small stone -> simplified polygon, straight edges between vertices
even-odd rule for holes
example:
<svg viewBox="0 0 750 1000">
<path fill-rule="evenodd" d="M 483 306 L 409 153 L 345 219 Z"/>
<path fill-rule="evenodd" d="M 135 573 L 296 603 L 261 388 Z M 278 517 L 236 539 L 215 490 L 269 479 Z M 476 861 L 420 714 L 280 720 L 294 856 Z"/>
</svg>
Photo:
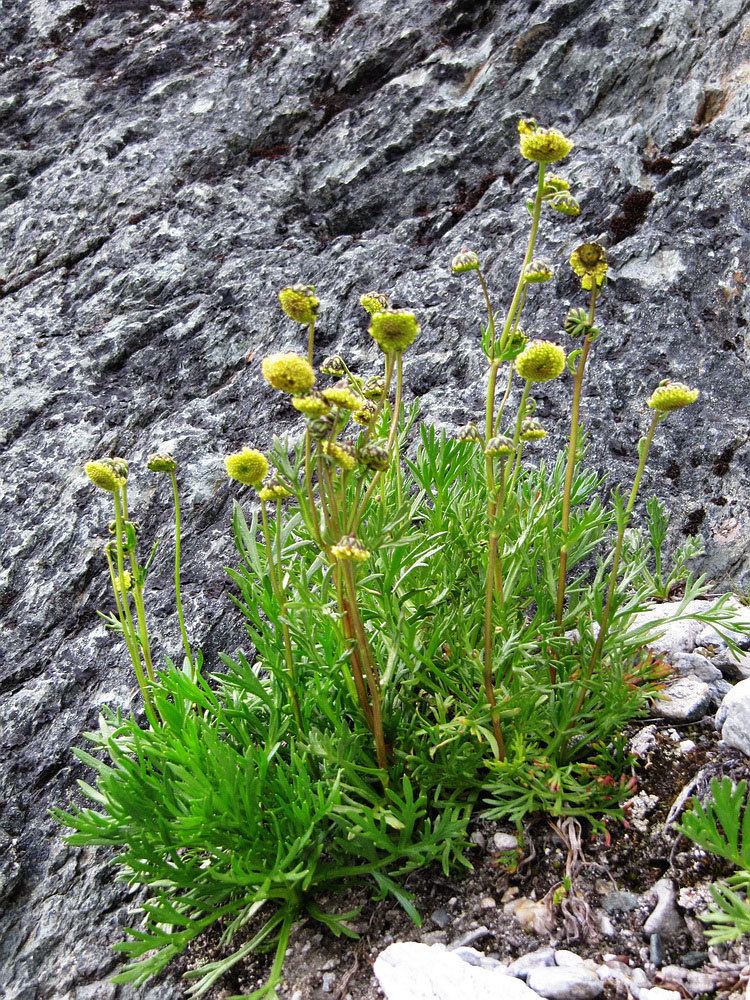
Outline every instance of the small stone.
<svg viewBox="0 0 750 1000">
<path fill-rule="evenodd" d="M 520 897 L 504 905 L 504 912 L 512 915 L 524 929 L 539 934 L 550 934 L 554 927 L 554 919 L 549 905 L 532 900 L 526 897 Z"/>
<path fill-rule="evenodd" d="M 475 845 L 483 849 L 486 847 L 486 840 L 483 834 L 479 831 L 474 831 L 470 836 L 470 842 Z"/>
<path fill-rule="evenodd" d="M 560 967 L 580 966 L 584 961 L 582 957 L 571 951 L 564 949 L 558 949 L 555 953 L 555 964 Z"/>
<path fill-rule="evenodd" d="M 666 686 L 660 698 L 656 699 L 653 704 L 653 711 L 661 717 L 677 721 L 689 722 L 696 721 L 704 717 L 708 710 L 712 700 L 709 685 L 691 676 L 681 678 Z"/>
<path fill-rule="evenodd" d="M 657 934 L 667 940 L 675 937 L 683 931 L 685 926 L 684 921 L 676 906 L 676 894 L 673 882 L 668 877 L 657 882 L 648 893 L 649 898 L 655 894 L 657 898 L 657 903 L 654 909 L 643 925 L 643 933 L 649 936 Z"/>
<path fill-rule="evenodd" d="M 537 968 L 554 966 L 555 962 L 555 949 L 549 947 L 545 947 L 526 954 L 513 961 L 507 968 L 507 972 L 512 976 L 523 979 L 526 979 L 530 971 Z"/>
<path fill-rule="evenodd" d="M 686 953 L 681 957 L 682 965 L 689 969 L 696 969 L 703 965 L 708 959 L 708 953 L 704 951 L 691 951 Z"/>
<path fill-rule="evenodd" d="M 649 943 L 649 961 L 657 968 L 661 968 L 664 962 L 664 954 L 661 937 L 659 933 L 651 933 Z"/>
<path fill-rule="evenodd" d="M 657 744 L 657 725 L 651 724 L 639 730 L 631 739 L 628 745 L 628 749 L 636 756 L 642 758 L 646 758 L 648 754 Z"/>
<path fill-rule="evenodd" d="M 469 997 L 473 1000 L 538 1000 L 538 995 L 522 982 L 496 969 L 491 970 L 471 965 L 452 952 L 414 942 L 395 942 L 387 947 L 377 958 L 374 964 L 374 972 L 388 1000 L 453 1000 Z"/>
<path fill-rule="evenodd" d="M 599 932 L 606 937 L 616 937 L 616 930 L 612 922 L 607 914 L 604 910 L 598 910 L 596 913 L 596 919 Z"/>
<path fill-rule="evenodd" d="M 683 755 L 686 755 L 691 752 L 696 748 L 696 743 L 692 740 L 687 739 L 679 741 L 678 748 Z"/>
<path fill-rule="evenodd" d="M 474 966 L 489 969 L 495 969 L 505 971 L 503 964 L 497 959 L 487 955 L 471 947 L 460 946 L 450 949 L 452 953 L 456 955 L 468 964 Z"/>
<path fill-rule="evenodd" d="M 609 894 L 603 901 L 602 906 L 607 913 L 622 912 L 629 912 L 636 908 L 640 902 L 640 896 L 632 892 L 617 890 Z"/>
<path fill-rule="evenodd" d="M 672 658 L 671 663 L 676 673 L 682 676 L 691 676 L 708 683 L 721 678 L 721 671 L 704 656 L 694 652 L 692 653 L 679 653 Z"/>
<path fill-rule="evenodd" d="M 722 701 L 716 718 L 717 726 L 721 724 L 721 736 L 726 745 L 743 753 L 750 757 L 750 677 L 735 685 Z"/>
<path fill-rule="evenodd" d="M 325 972 L 322 977 L 322 984 L 321 988 L 323 993 L 331 993 L 338 977 L 334 972 Z"/>
<path fill-rule="evenodd" d="M 491 933 L 487 927 L 483 926 L 478 926 L 466 932 L 453 942 L 451 949 L 452 950 L 462 947 L 467 946 L 480 939 L 487 936 Z"/>
<path fill-rule="evenodd" d="M 605 986 L 595 973 L 586 968 L 564 967 L 544 967 L 531 970 L 527 979 L 529 987 L 543 997 L 553 1000 L 593 1000 L 603 994 Z"/>
<path fill-rule="evenodd" d="M 488 896 L 481 898 L 479 906 L 483 909 L 489 909 L 494 908 L 498 905 L 496 901 L 493 897 Z"/>
<path fill-rule="evenodd" d="M 510 834 L 498 832 L 493 835 L 493 844 L 495 849 L 502 852 L 517 850 L 519 846 L 517 836 Z"/>
<path fill-rule="evenodd" d="M 438 908 L 429 916 L 433 923 L 441 929 L 445 929 L 452 923 L 453 919 L 451 915 L 444 908 Z"/>
<path fill-rule="evenodd" d="M 677 1000 L 679 994 L 674 991 L 664 989 L 660 987 L 651 987 L 653 988 L 640 990 L 639 995 L 639 1000 Z"/>
</svg>

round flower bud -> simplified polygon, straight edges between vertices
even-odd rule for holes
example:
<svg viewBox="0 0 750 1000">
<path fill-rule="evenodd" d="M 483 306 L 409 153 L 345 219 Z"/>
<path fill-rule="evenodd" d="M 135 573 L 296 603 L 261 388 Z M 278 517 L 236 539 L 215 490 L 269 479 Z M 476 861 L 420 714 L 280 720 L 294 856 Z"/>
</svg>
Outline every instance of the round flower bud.
<svg viewBox="0 0 750 1000">
<path fill-rule="evenodd" d="M 305 324 L 309 324 L 315 321 L 320 303 L 314 294 L 314 287 L 301 284 L 283 288 L 278 294 L 279 301 L 284 312 L 294 321 Z"/>
<path fill-rule="evenodd" d="M 349 560 L 359 562 L 364 562 L 370 557 L 370 553 L 364 547 L 353 535 L 347 535 L 342 537 L 338 543 L 330 548 L 331 553 L 337 560 Z"/>
<path fill-rule="evenodd" d="M 382 376 L 370 376 L 364 383 L 362 390 L 362 394 L 366 399 L 376 401 L 380 400 L 385 390 L 385 378 Z"/>
<path fill-rule="evenodd" d="M 241 452 L 225 456 L 225 467 L 228 476 L 242 484 L 256 486 L 262 482 L 269 470 L 268 461 L 262 452 L 253 449 L 245 448 Z"/>
<path fill-rule="evenodd" d="M 303 414 L 308 417 L 315 418 L 322 416 L 330 411 L 330 407 L 320 391 L 312 388 L 308 393 L 292 397 L 291 401 L 294 408 Z"/>
<path fill-rule="evenodd" d="M 402 351 L 412 343 L 418 334 L 420 329 L 413 313 L 403 310 L 394 310 L 388 309 L 372 315 L 369 333 L 385 353 L 396 351 Z"/>
<path fill-rule="evenodd" d="M 283 499 L 291 496 L 291 493 L 277 477 L 269 477 L 263 481 L 262 485 L 258 489 L 258 495 L 261 500 L 267 501 Z"/>
<path fill-rule="evenodd" d="M 297 395 L 305 393 L 314 385 L 315 377 L 312 367 L 305 358 L 295 353 L 275 353 L 264 358 L 262 362 L 262 370 L 264 378 L 275 388 L 284 392 Z"/>
<path fill-rule="evenodd" d="M 347 373 L 346 367 L 341 356 L 335 355 L 325 359 L 320 366 L 321 373 L 336 376 L 336 377 L 345 376 Z"/>
<path fill-rule="evenodd" d="M 548 281 L 552 279 L 554 275 L 552 268 L 545 262 L 539 259 L 534 259 L 525 268 L 523 277 L 525 282 L 534 283 L 540 283 Z"/>
<path fill-rule="evenodd" d="M 114 457 L 111 460 L 115 472 L 123 481 L 127 481 L 129 471 L 129 467 L 128 463 L 124 458 Z"/>
<path fill-rule="evenodd" d="M 342 381 L 337 383 L 333 386 L 322 390 L 322 396 L 327 403 L 335 405 L 343 409 L 357 411 L 363 406 L 363 398 L 357 394 L 353 392 L 346 382 Z"/>
<path fill-rule="evenodd" d="M 354 412 L 353 417 L 354 421 L 363 426 L 369 425 L 376 413 L 376 407 L 374 403 L 370 401 L 366 401 L 361 405 L 360 409 Z"/>
<path fill-rule="evenodd" d="M 458 440 L 465 441 L 470 441 L 478 443 L 482 443 L 483 438 L 476 424 L 472 422 L 469 422 L 461 427 L 458 432 L 457 435 Z"/>
<path fill-rule="evenodd" d="M 522 352 L 515 360 L 516 370 L 521 377 L 531 382 L 543 382 L 557 378 L 563 371 L 565 367 L 565 352 L 559 345 L 546 341 L 537 339 L 530 342 Z"/>
<path fill-rule="evenodd" d="M 570 186 L 569 182 L 563 178 L 555 175 L 545 175 L 545 194 L 549 194 L 555 192 L 569 191 Z"/>
<path fill-rule="evenodd" d="M 478 255 L 474 251 L 462 250 L 455 255 L 451 263 L 451 271 L 453 275 L 459 275 L 475 269 L 479 269 L 480 263 Z"/>
<path fill-rule="evenodd" d="M 525 348 L 529 341 L 527 336 L 521 328 L 518 328 L 511 332 L 508 341 L 508 349 L 511 350 L 517 354 L 518 353 Z"/>
<path fill-rule="evenodd" d="M 530 418 L 525 418 L 522 422 L 520 436 L 522 441 L 530 441 L 539 440 L 546 436 L 546 432 L 537 420 Z"/>
<path fill-rule="evenodd" d="M 367 468 L 376 471 L 384 471 L 390 467 L 390 458 L 386 448 L 373 442 L 365 444 L 358 452 L 357 455 L 359 462 Z"/>
<path fill-rule="evenodd" d="M 389 308 L 388 298 L 384 295 L 376 292 L 370 292 L 363 295 L 360 299 L 360 303 L 369 314 L 373 315 Z"/>
<path fill-rule="evenodd" d="M 147 460 L 147 467 L 150 471 L 170 474 L 176 471 L 177 467 L 177 462 L 169 453 L 165 452 L 151 454 Z"/>
<path fill-rule="evenodd" d="M 648 406 L 660 412 L 668 412 L 679 409 L 696 401 L 699 395 L 699 390 L 691 389 L 682 383 L 664 380 L 654 391 L 647 401 Z"/>
<path fill-rule="evenodd" d="M 534 162 L 551 163 L 562 159 L 568 155 L 572 149 L 574 144 L 554 128 L 540 128 L 533 119 L 519 121 L 518 127 L 520 138 L 520 150 L 523 157 Z"/>
<path fill-rule="evenodd" d="M 594 279 L 597 285 L 601 285 L 608 268 L 605 248 L 597 243 L 586 243 L 577 247 L 570 258 L 570 264 L 574 271 L 581 278 L 582 288 L 590 290 Z"/>
<path fill-rule="evenodd" d="M 335 412 L 332 409 L 330 412 L 318 418 L 309 421 L 308 428 L 311 437 L 315 440 L 321 440 L 328 437 L 334 429 L 337 417 Z"/>
<path fill-rule="evenodd" d="M 92 462 L 86 464 L 84 471 L 93 484 L 108 492 L 115 493 L 125 485 L 126 479 L 120 475 L 115 469 L 115 465 L 113 459 L 104 459 Z"/>
<path fill-rule="evenodd" d="M 485 455 L 492 457 L 499 456 L 508 456 L 514 454 L 516 449 L 511 438 L 503 435 L 498 435 L 489 439 L 484 451 Z"/>
<path fill-rule="evenodd" d="M 327 440 L 323 440 L 320 446 L 322 453 L 333 460 L 335 464 L 346 470 L 352 470 L 356 464 L 356 454 L 353 445 L 349 442 L 331 442 Z"/>
<path fill-rule="evenodd" d="M 573 196 L 566 192 L 558 194 L 550 200 L 549 204 L 551 208 L 566 215 L 575 217 L 579 215 L 581 210 L 578 202 Z"/>
</svg>

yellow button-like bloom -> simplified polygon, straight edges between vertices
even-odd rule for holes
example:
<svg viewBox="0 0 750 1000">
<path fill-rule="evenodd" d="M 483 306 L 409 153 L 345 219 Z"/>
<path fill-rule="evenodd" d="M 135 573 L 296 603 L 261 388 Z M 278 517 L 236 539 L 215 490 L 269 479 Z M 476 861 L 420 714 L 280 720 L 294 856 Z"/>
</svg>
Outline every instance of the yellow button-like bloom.
<svg viewBox="0 0 750 1000">
<path fill-rule="evenodd" d="M 542 426 L 537 420 L 530 418 L 525 418 L 522 422 L 520 436 L 521 440 L 526 441 L 532 441 L 539 440 L 545 437 L 547 433 Z"/>
<path fill-rule="evenodd" d="M 369 314 L 372 315 L 389 308 L 388 298 L 384 295 L 376 292 L 370 292 L 363 295 L 360 299 L 360 303 Z"/>
<path fill-rule="evenodd" d="M 570 264 L 574 271 L 581 279 L 583 289 L 590 290 L 595 278 L 597 285 L 601 285 L 608 269 L 606 253 L 604 247 L 597 243 L 589 243 L 578 246 L 570 258 Z"/>
<path fill-rule="evenodd" d="M 514 454 L 516 449 L 511 438 L 503 435 L 498 435 L 489 439 L 484 450 L 485 455 L 492 457 L 501 456 L 508 456 Z"/>
<path fill-rule="evenodd" d="M 402 351 L 410 345 L 419 333 L 420 328 L 413 313 L 403 310 L 384 310 L 373 315 L 369 329 L 369 333 L 385 353 L 397 351 Z"/>
<path fill-rule="evenodd" d="M 171 454 L 165 452 L 161 452 L 150 455 L 147 460 L 147 467 L 150 471 L 170 474 L 177 470 L 177 463 Z"/>
<path fill-rule="evenodd" d="M 225 467 L 228 476 L 242 484 L 256 486 L 261 483 L 268 473 L 269 466 L 266 457 L 258 450 L 244 448 L 242 452 L 229 455 L 225 457 Z"/>
<path fill-rule="evenodd" d="M 520 150 L 523 157 L 534 162 L 551 163 L 562 159 L 568 155 L 575 144 L 554 128 L 539 128 L 534 120 L 520 120 L 518 126 L 520 141 Z"/>
<path fill-rule="evenodd" d="M 349 410 L 355 411 L 360 410 L 364 402 L 363 398 L 355 393 L 346 385 L 338 384 L 322 390 L 322 395 L 327 403 Z"/>
<path fill-rule="evenodd" d="M 262 362 L 262 371 L 265 378 L 273 387 L 281 391 L 297 395 L 303 394 L 312 388 L 315 381 L 315 377 L 312 367 L 306 359 L 296 353 L 276 353 L 266 357 Z"/>
<path fill-rule="evenodd" d="M 475 269 L 479 269 L 480 265 L 479 257 L 475 252 L 464 249 L 454 256 L 451 263 L 451 271 L 453 275 L 459 275 Z"/>
<path fill-rule="evenodd" d="M 278 478 L 273 477 L 264 481 L 262 485 L 258 489 L 258 496 L 263 501 L 279 500 L 291 496 L 291 493 Z"/>
<path fill-rule="evenodd" d="M 314 296 L 314 287 L 297 284 L 283 289 L 278 293 L 279 301 L 284 312 L 293 320 L 300 323 L 307 324 L 314 322 L 316 318 L 320 300 Z"/>
<path fill-rule="evenodd" d="M 365 562 L 370 556 L 370 552 L 352 535 L 343 536 L 337 544 L 331 547 L 331 553 L 337 560 L 349 560 L 359 562 Z"/>
<path fill-rule="evenodd" d="M 648 406 L 660 412 L 668 412 L 679 409 L 696 401 L 699 395 L 699 390 L 691 389 L 682 383 L 666 380 L 656 388 L 647 402 Z"/>
<path fill-rule="evenodd" d="M 118 474 L 115 468 L 113 460 L 109 459 L 103 459 L 85 464 L 85 473 L 94 485 L 108 492 L 116 493 L 125 484 L 126 479 Z"/>
<path fill-rule="evenodd" d="M 566 358 L 563 348 L 551 342 L 537 339 L 530 342 L 516 359 L 515 363 L 518 374 L 523 378 L 531 382 L 545 382 L 556 378 L 564 371 Z"/>
<path fill-rule="evenodd" d="M 322 453 L 333 460 L 337 465 L 346 470 L 352 470 L 356 465 L 356 459 L 353 447 L 345 442 L 341 444 L 324 440 L 320 445 Z"/>
<path fill-rule="evenodd" d="M 317 418 L 329 412 L 331 408 L 323 396 L 318 390 L 313 389 L 303 395 L 293 396 L 291 401 L 294 408 L 306 416 L 312 418 Z"/>
</svg>

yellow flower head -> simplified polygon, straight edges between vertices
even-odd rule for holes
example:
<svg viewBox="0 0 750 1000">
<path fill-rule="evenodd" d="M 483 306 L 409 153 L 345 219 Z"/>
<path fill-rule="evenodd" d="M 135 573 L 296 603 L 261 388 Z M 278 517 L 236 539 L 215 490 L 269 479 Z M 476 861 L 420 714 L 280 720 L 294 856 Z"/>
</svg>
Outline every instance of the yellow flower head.
<svg viewBox="0 0 750 1000">
<path fill-rule="evenodd" d="M 115 462 L 111 459 L 103 459 L 85 464 L 85 472 L 89 479 L 98 487 L 108 492 L 116 493 L 126 483 L 126 477 L 119 475 L 115 468 Z"/>
<path fill-rule="evenodd" d="M 309 324 L 315 321 L 320 301 L 314 294 L 314 287 L 296 283 L 294 286 L 286 287 L 278 293 L 279 301 L 284 312 L 294 321 L 305 324 Z"/>
<path fill-rule="evenodd" d="M 362 397 L 352 391 L 346 383 L 337 383 L 337 384 L 322 391 L 322 395 L 327 403 L 349 410 L 356 411 L 361 409 L 364 401 Z"/>
<path fill-rule="evenodd" d="M 682 383 L 664 380 L 654 391 L 647 401 L 648 406 L 660 412 L 669 412 L 683 407 L 696 401 L 699 395 L 699 390 L 691 389 Z"/>
<path fill-rule="evenodd" d="M 262 371 L 265 378 L 273 387 L 281 391 L 297 395 L 305 393 L 313 387 L 315 381 L 315 377 L 312 367 L 306 359 L 296 353 L 276 353 L 266 357 L 262 363 Z"/>
<path fill-rule="evenodd" d="M 262 452 L 253 449 L 245 448 L 241 452 L 225 456 L 225 467 L 228 476 L 242 484 L 256 486 L 261 483 L 267 474 L 269 467 L 267 459 Z"/>
<path fill-rule="evenodd" d="M 520 150 L 523 157 L 534 162 L 551 163 L 562 159 L 568 155 L 572 149 L 574 144 L 554 128 L 540 128 L 533 119 L 527 120 L 522 119 L 518 125 L 520 140 Z"/>
<path fill-rule="evenodd" d="M 452 258 L 451 267 L 451 271 L 453 275 L 459 275 L 475 269 L 479 269 L 480 263 L 478 255 L 474 251 L 462 250 Z"/>
<path fill-rule="evenodd" d="M 373 315 L 369 329 L 369 333 L 385 353 L 396 351 L 402 351 L 410 345 L 419 333 L 420 328 L 413 313 L 403 310 L 395 310 L 387 309 Z"/>
<path fill-rule="evenodd" d="M 574 271 L 581 278 L 582 288 L 591 290 L 593 279 L 600 287 L 608 269 L 606 251 L 600 244 L 591 242 L 581 245 L 574 251 L 570 258 L 570 264 Z"/>
<path fill-rule="evenodd" d="M 369 425 L 376 413 L 376 407 L 374 403 L 370 401 L 365 401 L 357 411 L 352 415 L 355 422 L 363 426 Z"/>
<path fill-rule="evenodd" d="M 172 473 L 177 469 L 177 463 L 170 453 L 165 452 L 161 452 L 150 455 L 147 460 L 147 467 L 151 472 Z"/>
<path fill-rule="evenodd" d="M 533 259 L 526 267 L 523 274 L 524 281 L 530 283 L 542 283 L 551 280 L 554 275 L 552 268 L 544 261 L 540 259 Z"/>
<path fill-rule="evenodd" d="M 354 469 L 356 462 L 355 452 L 353 446 L 347 442 L 338 443 L 325 440 L 320 443 L 322 453 L 332 459 L 335 464 L 346 470 L 350 470 Z"/>
<path fill-rule="evenodd" d="M 496 456 L 508 456 L 514 454 L 516 449 L 511 438 L 503 435 L 499 435 L 489 439 L 485 448 L 485 455 L 493 457 Z"/>
<path fill-rule="evenodd" d="M 562 177 L 550 174 L 545 176 L 545 194 L 550 193 L 567 191 L 570 189 L 570 185 L 568 181 Z"/>
<path fill-rule="evenodd" d="M 304 395 L 293 396 L 291 401 L 294 408 L 306 416 L 312 418 L 317 418 L 329 412 L 331 408 L 321 393 L 317 389 L 312 389 Z"/>
<path fill-rule="evenodd" d="M 579 215 L 581 210 L 578 201 L 571 195 L 567 192 L 562 192 L 553 197 L 549 203 L 551 208 L 563 214 L 574 217 Z"/>
<path fill-rule="evenodd" d="M 365 381 L 362 390 L 363 395 L 367 400 L 379 401 L 381 398 L 385 389 L 385 380 L 383 376 L 370 376 Z"/>
<path fill-rule="evenodd" d="M 320 366 L 320 373 L 332 375 L 339 377 L 347 375 L 347 370 L 343 360 L 338 354 L 325 359 Z"/>
<path fill-rule="evenodd" d="M 370 552 L 366 550 L 362 544 L 353 535 L 347 535 L 342 537 L 338 543 L 331 548 L 331 553 L 337 560 L 347 560 L 359 562 L 365 562 L 370 556 Z"/>
<path fill-rule="evenodd" d="M 390 467 L 390 458 L 388 452 L 385 447 L 374 442 L 366 443 L 358 452 L 357 456 L 360 462 L 367 468 L 374 471 L 384 471 Z"/>
<path fill-rule="evenodd" d="M 124 571 L 123 576 L 124 588 L 126 592 L 132 590 L 132 579 L 131 575 L 128 571 Z M 115 588 L 118 593 L 122 593 L 122 584 L 119 576 L 115 576 Z"/>
<path fill-rule="evenodd" d="M 279 500 L 291 496 L 291 493 L 277 477 L 270 477 L 264 481 L 258 489 L 258 496 L 263 501 Z"/>
<path fill-rule="evenodd" d="M 375 292 L 370 292 L 363 295 L 360 299 L 360 303 L 367 312 L 371 315 L 381 312 L 389 307 L 388 299 L 385 295 Z"/>
<path fill-rule="evenodd" d="M 531 418 L 526 418 L 522 421 L 520 437 L 524 441 L 532 441 L 539 440 L 545 437 L 547 432 L 543 428 L 539 421 Z"/>
<path fill-rule="evenodd" d="M 522 352 L 515 360 L 516 370 L 521 377 L 531 382 L 544 382 L 557 378 L 563 371 L 565 367 L 565 352 L 559 345 L 538 339 L 530 342 Z"/>
<path fill-rule="evenodd" d="M 482 443 L 483 440 L 482 435 L 477 426 L 474 422 L 469 422 L 461 427 L 458 432 L 457 435 L 458 440 L 465 441 L 471 441 L 477 443 Z"/>
</svg>

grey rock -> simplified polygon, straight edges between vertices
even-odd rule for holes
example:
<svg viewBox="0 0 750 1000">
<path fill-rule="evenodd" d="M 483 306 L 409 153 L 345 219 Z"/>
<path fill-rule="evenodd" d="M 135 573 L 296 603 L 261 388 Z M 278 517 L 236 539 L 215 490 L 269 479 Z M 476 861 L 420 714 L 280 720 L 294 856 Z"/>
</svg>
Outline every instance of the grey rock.
<svg viewBox="0 0 750 1000">
<path fill-rule="evenodd" d="M 519 846 L 518 839 L 516 835 L 500 832 L 496 832 L 493 836 L 493 845 L 496 850 L 503 852 L 517 850 Z"/>
<path fill-rule="evenodd" d="M 691 676 L 706 683 L 710 683 L 722 677 L 722 672 L 706 657 L 697 653 L 686 653 L 682 652 L 675 655 L 670 662 L 674 670 L 681 676 Z"/>
<path fill-rule="evenodd" d="M 650 901 L 656 898 L 656 905 L 644 923 L 643 931 L 646 936 L 658 935 L 665 940 L 669 940 L 679 935 L 685 928 L 684 920 L 677 907 L 675 886 L 671 879 L 663 878 L 656 883 L 644 896 L 644 901 Z"/>
<path fill-rule="evenodd" d="M 653 713 L 670 720 L 685 722 L 697 721 L 705 716 L 712 702 L 712 692 L 708 684 L 691 676 L 681 678 L 666 685 L 659 698 L 653 702 Z"/>
<path fill-rule="evenodd" d="M 430 947 L 416 942 L 395 942 L 379 954 L 374 964 L 374 972 L 388 1000 L 455 1000 L 459 997 L 471 996 L 473 1000 L 537 1000 L 538 995 L 522 982 L 496 969 L 492 970 L 468 964 L 455 954 L 435 946 Z"/>
<path fill-rule="evenodd" d="M 445 929 L 452 923 L 453 919 L 452 915 L 448 911 L 443 908 L 438 908 L 430 914 L 430 918 L 433 923 L 441 929 Z"/>
<path fill-rule="evenodd" d="M 537 968 L 530 971 L 527 980 L 528 986 L 538 994 L 551 1000 L 594 1000 L 604 993 L 604 985 L 596 973 L 586 968 L 570 966 L 568 967 L 559 967 Z"/>
<path fill-rule="evenodd" d="M 492 970 L 497 970 L 504 971 L 505 968 L 500 960 L 484 954 L 476 949 L 464 946 L 450 948 L 449 950 L 470 965 Z"/>
<path fill-rule="evenodd" d="M 586 960 L 574 952 L 564 949 L 559 949 L 555 951 L 555 964 L 561 967 L 565 966 L 566 967 L 579 966 Z"/>
<path fill-rule="evenodd" d="M 638 894 L 627 891 L 616 890 L 608 894 L 602 901 L 602 906 L 607 913 L 620 912 L 628 912 L 633 910 L 639 905 L 641 897 Z"/>
<path fill-rule="evenodd" d="M 555 962 L 555 949 L 550 947 L 544 947 L 528 953 L 514 960 L 507 968 L 508 974 L 519 978 L 526 979 L 528 975 L 532 970 L 537 968 L 554 966 Z"/>
<path fill-rule="evenodd" d="M 487 936 L 491 933 L 488 927 L 481 925 L 467 931 L 452 943 L 451 950 L 458 949 L 469 945 Z"/>
<path fill-rule="evenodd" d="M 249 443 L 262 447 L 297 424 L 268 398 L 257 362 L 270 349 L 299 348 L 302 342 L 273 302 L 276 289 L 297 279 L 315 283 L 321 296 L 320 344 L 364 368 L 378 361 L 357 302 L 360 292 L 377 285 L 419 312 L 425 335 L 407 359 L 407 393 L 419 397 L 427 420 L 450 429 L 477 415 L 485 366 L 472 336 L 483 307 L 473 284 L 448 277 L 448 260 L 466 243 L 482 253 L 497 302 L 509 301 L 527 221 L 523 200 L 534 170 L 517 155 L 517 119 L 525 112 L 568 130 L 578 145 L 564 169 L 583 200 L 581 219 L 546 221 L 539 250 L 562 263 L 589 232 L 610 245 L 611 279 L 599 309 L 606 333 L 593 352 L 582 405 L 593 465 L 627 486 L 647 418 L 641 401 L 659 379 L 701 373 L 702 398 L 689 417 L 676 413 L 660 427 L 642 485 L 674 510 L 674 536 L 700 522 L 708 552 L 696 568 L 718 579 L 750 580 L 746 351 L 748 307 L 744 290 L 750 170 L 743 148 L 749 86 L 742 73 L 744 14 L 739 3 L 687 7 L 667 0 L 615 9 L 603 0 L 566 10 L 507 3 L 267 3 L 209 0 L 203 5 L 170 0 L 108 4 L 32 1 L 1 5 L 2 47 L 0 269 L 0 438 L 4 447 L 0 510 L 0 625 L 11 637 L 0 665 L 3 827 L 15 845 L 0 920 L 0 990 L 14 1000 L 49 1000 L 107 978 L 118 965 L 110 947 L 121 939 L 138 897 L 115 879 L 107 849 L 78 853 L 75 871 L 52 848 L 62 834 L 48 818 L 49 807 L 79 801 L 76 780 L 92 776 L 71 754 L 104 702 L 127 709 L 140 704 L 125 653 L 97 626 L 96 609 L 109 607 L 100 549 L 109 513 L 81 476 L 85 460 L 121 452 L 137 465 L 168 441 L 180 459 L 185 528 L 183 597 L 195 644 L 203 648 L 209 671 L 247 640 L 221 567 L 235 564 L 229 528 L 233 497 L 220 465 L 223 453 Z M 580 304 L 580 287 L 563 265 L 549 287 L 530 298 L 524 319 L 531 330 L 555 329 L 568 304 Z M 169 560 L 155 561 L 150 609 L 161 652 L 174 656 L 180 639 L 169 592 Z M 153 539 L 169 520 L 169 496 L 145 475 L 134 475 L 132 498 L 146 538 Z M 561 382 L 535 392 L 549 433 L 538 453 L 549 458 L 566 439 L 569 387 Z M 185 985 L 169 971 L 156 987 L 129 987 L 129 1000 L 181 998 Z"/>
<path fill-rule="evenodd" d="M 722 740 L 730 747 L 738 750 L 750 757 L 750 678 L 737 683 L 723 700 L 717 713 L 716 724 L 721 727 Z"/>
</svg>

